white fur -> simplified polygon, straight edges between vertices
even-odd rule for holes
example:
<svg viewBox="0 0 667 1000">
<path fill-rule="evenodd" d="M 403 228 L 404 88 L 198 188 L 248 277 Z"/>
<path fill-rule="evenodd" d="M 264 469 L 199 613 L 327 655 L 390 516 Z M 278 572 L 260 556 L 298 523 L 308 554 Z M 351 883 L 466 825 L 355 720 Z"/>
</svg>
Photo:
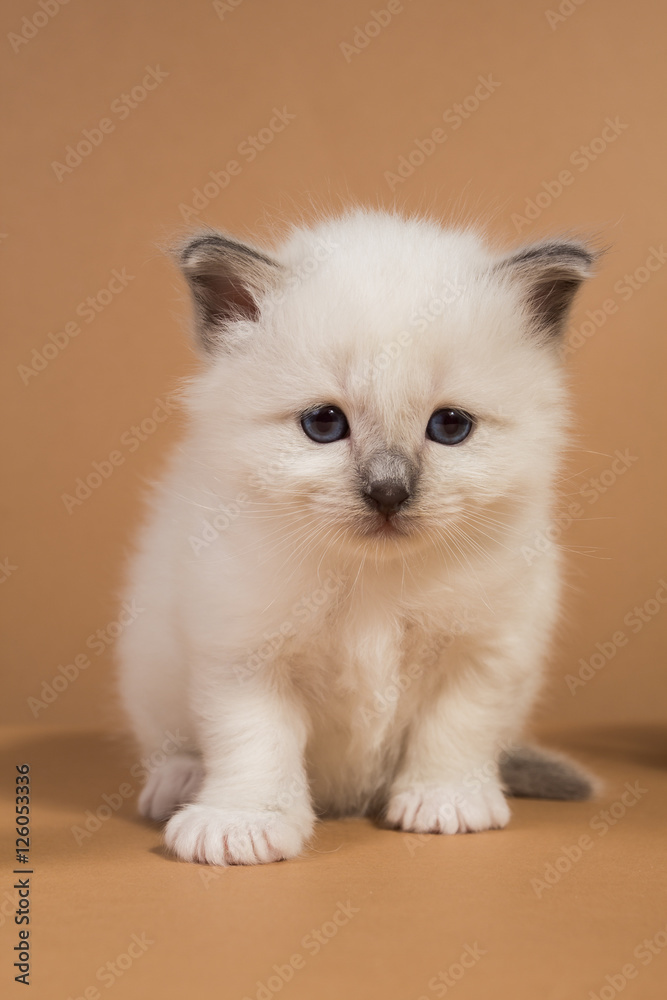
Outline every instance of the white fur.
<svg viewBox="0 0 667 1000">
<path fill-rule="evenodd" d="M 152 509 L 132 565 L 128 590 L 145 610 L 119 642 L 122 699 L 143 750 L 154 751 L 172 730 L 188 737 L 187 753 L 152 776 L 139 806 L 154 819 L 174 813 L 166 827 L 166 841 L 180 858 L 217 864 L 262 862 L 298 855 L 311 835 L 315 814 L 374 811 L 400 829 L 451 833 L 505 826 L 510 816 L 494 765 L 500 747 L 516 739 L 537 692 L 558 608 L 559 574 L 555 547 L 529 565 L 520 551 L 547 527 L 566 420 L 564 378 L 556 349 L 532 332 L 522 279 L 493 270 L 498 256 L 472 232 L 445 232 L 432 222 L 360 212 L 296 232 L 274 256 L 293 277 L 281 295 L 269 289 L 260 320 L 231 323 L 224 346 L 187 388 L 188 429 L 152 499 Z M 406 518 L 406 537 L 366 534 L 375 515 L 360 501 L 356 469 L 378 452 L 399 448 L 420 464 L 419 496 Z M 350 438 L 323 446 L 306 438 L 298 419 L 303 410 L 325 402 L 342 407 L 352 428 Z M 465 443 L 451 448 L 425 439 L 430 413 L 448 403 L 475 414 L 477 426 Z M 301 266 L 320 248 L 314 271 Z"/>
</svg>

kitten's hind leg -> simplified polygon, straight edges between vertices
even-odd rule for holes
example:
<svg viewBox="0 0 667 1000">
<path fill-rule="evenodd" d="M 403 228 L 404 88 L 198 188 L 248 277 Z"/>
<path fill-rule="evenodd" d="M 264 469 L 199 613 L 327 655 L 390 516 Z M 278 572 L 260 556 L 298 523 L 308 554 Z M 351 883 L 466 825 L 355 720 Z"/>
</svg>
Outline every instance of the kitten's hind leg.
<svg viewBox="0 0 667 1000">
<path fill-rule="evenodd" d="M 137 807 L 142 816 L 157 821 L 164 821 L 170 818 L 180 806 L 192 802 L 200 787 L 203 779 L 203 766 L 201 758 L 188 754 L 177 754 L 168 758 L 165 762 L 150 773 L 140 794 Z"/>
</svg>

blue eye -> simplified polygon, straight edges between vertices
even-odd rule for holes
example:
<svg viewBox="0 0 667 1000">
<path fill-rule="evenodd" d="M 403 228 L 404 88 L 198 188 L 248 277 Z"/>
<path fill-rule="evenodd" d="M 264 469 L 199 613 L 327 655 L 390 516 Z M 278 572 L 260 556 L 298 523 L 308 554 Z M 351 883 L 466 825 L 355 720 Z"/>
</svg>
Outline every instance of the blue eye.
<svg viewBox="0 0 667 1000">
<path fill-rule="evenodd" d="M 474 424 L 473 418 L 464 411 L 451 408 L 444 408 L 434 412 L 428 422 L 426 433 L 431 440 L 444 445 L 455 445 L 461 443 L 470 433 Z"/>
<path fill-rule="evenodd" d="M 331 405 L 325 405 L 310 411 L 303 415 L 301 419 L 301 425 L 306 435 L 314 441 L 320 443 L 330 443 L 344 438 L 349 435 L 349 426 L 344 413 L 338 407 Z"/>
</svg>

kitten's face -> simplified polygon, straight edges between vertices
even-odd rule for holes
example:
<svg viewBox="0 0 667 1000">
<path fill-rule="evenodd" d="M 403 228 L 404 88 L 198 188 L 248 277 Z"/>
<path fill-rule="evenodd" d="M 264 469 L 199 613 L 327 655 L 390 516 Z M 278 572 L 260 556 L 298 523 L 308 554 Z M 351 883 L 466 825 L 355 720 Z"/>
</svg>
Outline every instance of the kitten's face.
<svg viewBox="0 0 667 1000">
<path fill-rule="evenodd" d="M 445 553 L 498 537 L 525 505 L 543 499 L 554 475 L 566 416 L 561 370 L 553 346 L 535 335 L 520 287 L 489 271 L 489 255 L 471 236 L 413 233 L 395 246 L 362 231 L 346 235 L 350 241 L 251 323 L 239 325 L 237 343 L 208 373 L 205 411 L 211 434 L 220 427 L 216 461 L 249 495 L 249 510 L 287 524 L 296 545 L 334 545 L 392 556 L 423 545 L 438 546 Z M 283 256 L 286 264 L 304 248 L 288 247 Z"/>
<path fill-rule="evenodd" d="M 269 363 L 270 379 L 263 375 L 254 385 L 260 399 L 239 439 L 246 483 L 275 513 L 325 540 L 387 552 L 426 543 L 453 544 L 463 534 L 492 534 L 551 477 L 565 415 L 559 377 L 552 362 L 543 363 L 536 348 L 519 344 L 511 329 L 514 350 L 493 351 L 477 330 L 462 330 L 454 317 L 449 324 L 440 320 L 433 329 L 413 336 L 390 361 L 379 340 L 371 346 L 361 338 L 342 344 L 339 330 L 318 339 L 320 354 L 313 343 L 301 345 L 312 357 L 277 350 Z M 395 344 L 406 327 L 391 326 L 389 342 Z"/>
</svg>

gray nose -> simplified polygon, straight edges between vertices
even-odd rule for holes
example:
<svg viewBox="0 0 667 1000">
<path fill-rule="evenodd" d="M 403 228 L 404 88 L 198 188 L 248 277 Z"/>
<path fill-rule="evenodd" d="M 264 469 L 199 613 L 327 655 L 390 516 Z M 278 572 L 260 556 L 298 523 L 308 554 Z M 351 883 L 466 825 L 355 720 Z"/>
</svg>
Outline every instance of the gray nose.
<svg viewBox="0 0 667 1000">
<path fill-rule="evenodd" d="M 382 514 L 388 517 L 397 513 L 400 507 L 410 496 L 409 491 L 401 481 L 394 479 L 385 479 L 372 482 L 366 491 L 366 499 Z"/>
</svg>

